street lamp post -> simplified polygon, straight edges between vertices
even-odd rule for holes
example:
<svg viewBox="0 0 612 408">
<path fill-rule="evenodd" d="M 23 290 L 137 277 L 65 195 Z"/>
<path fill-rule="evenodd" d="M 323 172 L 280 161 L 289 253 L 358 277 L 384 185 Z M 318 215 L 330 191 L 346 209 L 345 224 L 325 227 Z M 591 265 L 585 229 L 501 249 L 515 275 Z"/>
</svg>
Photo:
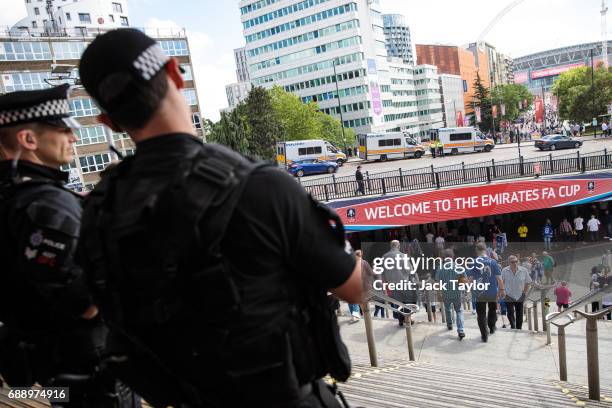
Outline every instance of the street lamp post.
<svg viewBox="0 0 612 408">
<path fill-rule="evenodd" d="M 539 80 L 541 81 L 541 86 L 542 98 L 543 116 L 543 124 L 544 132 L 546 132 L 546 123 L 547 125 L 546 118 L 546 107 L 545 103 L 544 84 L 544 79 Z"/>
<path fill-rule="evenodd" d="M 338 110 L 340 117 L 341 126 L 342 132 L 342 140 L 343 138 L 344 148 L 345 154 L 349 155 L 348 154 L 347 144 L 346 139 L 343 118 L 341 104 L 339 90 L 338 79 L 336 69 L 336 59 L 333 59 L 332 62 L 334 75 L 334 79 L 336 90 L 336 96 L 338 103 Z"/>
</svg>

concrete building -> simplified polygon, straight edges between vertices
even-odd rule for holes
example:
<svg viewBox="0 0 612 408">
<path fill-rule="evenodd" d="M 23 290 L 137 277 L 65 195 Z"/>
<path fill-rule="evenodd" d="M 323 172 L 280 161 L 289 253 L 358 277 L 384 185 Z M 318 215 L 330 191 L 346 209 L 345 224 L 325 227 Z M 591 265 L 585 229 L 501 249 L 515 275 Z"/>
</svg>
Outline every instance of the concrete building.
<svg viewBox="0 0 612 408">
<path fill-rule="evenodd" d="M 32 3 L 26 0 L 27 10 L 33 14 L 25 18 L 11 28 L 0 29 L 0 94 L 13 91 L 41 89 L 62 83 L 78 84 L 78 64 L 83 51 L 99 32 L 117 27 L 105 18 L 105 23 L 91 29 L 87 28 L 76 33 L 64 25 L 54 32 L 44 27 L 38 28 L 20 28 L 24 21 L 37 21 L 38 17 Z M 78 190 L 91 189 L 99 179 L 99 173 L 111 162 L 113 155 L 108 147 L 111 142 L 123 155 L 134 154 L 135 146 L 126 134 L 113 134 L 111 130 L 99 124 L 95 117 L 101 112 L 82 87 L 77 86 L 72 91 L 70 104 L 73 116 L 84 126 L 76 132 L 80 139 L 75 146 L 75 160 L 64 169 L 70 171 L 71 187 Z M 185 88 L 183 92 L 192 110 L 193 125 L 198 135 L 203 138 L 202 121 L 192 68 L 188 42 L 184 31 L 172 33 L 162 33 L 158 30 L 142 30 L 156 39 L 166 54 L 176 58 L 184 69 Z M 126 1 L 120 2 L 99 0 L 94 2 L 97 7 L 104 8 L 102 2 L 107 4 L 111 10 L 114 3 L 124 5 Z M 93 19 L 93 9 L 77 9 L 84 12 L 88 10 Z M 128 17 L 124 8 L 122 13 L 117 15 Z M 87 0 L 81 3 L 93 3 Z"/>
<path fill-rule="evenodd" d="M 28 16 L 16 23 L 13 27 L 13 32 L 33 30 L 34 32 L 43 31 L 50 35 L 87 36 L 102 30 L 130 26 L 127 4 L 127 0 L 74 0 L 70 2 L 63 0 L 51 0 L 39 1 L 25 0 Z"/>
<path fill-rule="evenodd" d="M 247 63 L 252 84 L 268 88 L 277 85 L 300 96 L 304 102 L 317 101 L 321 110 L 343 121 L 345 127 L 353 128 L 357 133 L 409 129 L 415 135 L 419 133 L 418 122 L 418 111 L 406 101 L 401 97 L 416 95 L 412 78 L 403 78 L 405 82 L 401 85 L 411 89 L 399 89 L 400 84 L 392 84 L 392 73 L 387 53 L 379 1 L 361 0 L 346 3 L 338 0 L 293 0 L 280 2 L 275 0 L 242 0 L 239 4 L 246 46 Z M 413 68 L 400 60 L 399 64 L 404 66 L 408 76 Z"/>
<path fill-rule="evenodd" d="M 460 112 L 460 118 L 465 118 L 464 94 L 463 87 L 463 81 L 460 75 L 440 74 L 440 88 L 443 110 L 443 119 L 445 127 L 463 126 L 463 124 L 457 122 L 457 117 Z"/>
<path fill-rule="evenodd" d="M 484 86 L 488 88 L 490 85 L 488 64 L 485 52 L 478 50 L 480 64 L 477 64 L 476 59 L 473 52 L 457 46 L 447 45 L 430 45 L 416 44 L 417 62 L 420 64 L 427 64 L 437 66 L 439 74 L 447 74 L 460 76 L 462 80 L 463 90 L 463 103 L 465 111 L 469 113 L 473 112 L 473 105 L 474 91 L 473 86 L 478 74 Z"/>
<path fill-rule="evenodd" d="M 228 110 L 230 111 L 234 109 L 237 105 L 245 99 L 252 88 L 251 82 L 239 82 L 227 85 L 226 86 L 226 91 L 228 103 Z"/>
<path fill-rule="evenodd" d="M 395 14 L 385 14 L 383 16 L 384 32 L 386 40 L 386 44 L 387 52 L 390 57 L 396 57 L 401 59 L 408 64 L 414 65 L 415 61 L 411 39 L 410 30 L 403 15 Z"/>
<path fill-rule="evenodd" d="M 494 86 L 513 83 L 513 65 L 512 60 L 510 57 L 498 52 L 494 46 L 485 42 L 478 47 L 476 43 L 471 43 L 468 48 L 474 55 L 477 65 L 480 65 L 482 57 L 482 52 L 484 51 L 487 60 L 488 74 L 489 82 Z"/>
<path fill-rule="evenodd" d="M 247 63 L 246 53 L 245 46 L 240 48 L 234 49 L 234 53 L 236 66 L 236 75 L 238 83 L 245 82 L 249 82 L 250 80 Z"/>
</svg>

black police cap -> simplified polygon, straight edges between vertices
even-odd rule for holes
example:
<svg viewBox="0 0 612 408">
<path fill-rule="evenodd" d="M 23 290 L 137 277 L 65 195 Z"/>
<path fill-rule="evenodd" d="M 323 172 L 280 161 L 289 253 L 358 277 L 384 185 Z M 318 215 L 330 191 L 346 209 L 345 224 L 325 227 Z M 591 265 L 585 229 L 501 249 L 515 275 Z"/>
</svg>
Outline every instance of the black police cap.
<svg viewBox="0 0 612 408">
<path fill-rule="evenodd" d="M 61 127 L 80 128 L 79 123 L 70 116 L 70 107 L 68 101 L 70 86 L 66 84 L 42 90 L 24 91 L 18 91 L 0 95 L 0 127 L 8 127 L 26 123 L 45 123 Z"/>
<path fill-rule="evenodd" d="M 128 28 L 109 31 L 95 38 L 93 42 L 86 48 L 82 56 L 79 69 L 81 82 L 87 91 L 106 112 L 112 112 L 121 102 L 127 91 L 140 89 L 147 86 L 148 82 L 166 65 L 170 58 L 163 51 L 157 42 L 139 30 Z"/>
</svg>

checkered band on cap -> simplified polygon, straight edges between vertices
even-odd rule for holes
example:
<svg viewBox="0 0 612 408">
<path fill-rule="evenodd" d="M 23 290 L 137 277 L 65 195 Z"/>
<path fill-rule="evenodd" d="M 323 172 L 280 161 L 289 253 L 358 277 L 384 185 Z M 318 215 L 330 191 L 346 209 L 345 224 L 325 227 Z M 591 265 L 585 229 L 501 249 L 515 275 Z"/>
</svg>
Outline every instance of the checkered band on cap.
<svg viewBox="0 0 612 408">
<path fill-rule="evenodd" d="M 5 126 L 14 123 L 23 123 L 31 120 L 34 121 L 40 121 L 45 118 L 50 118 L 66 117 L 70 116 L 70 107 L 67 99 L 56 99 L 46 101 L 40 104 L 21 109 L 0 111 L 0 126 Z"/>
<path fill-rule="evenodd" d="M 150 80 L 153 76 L 159 72 L 169 59 L 158 44 L 153 44 L 139 55 L 139 56 L 133 63 L 134 66 L 145 80 Z"/>
</svg>

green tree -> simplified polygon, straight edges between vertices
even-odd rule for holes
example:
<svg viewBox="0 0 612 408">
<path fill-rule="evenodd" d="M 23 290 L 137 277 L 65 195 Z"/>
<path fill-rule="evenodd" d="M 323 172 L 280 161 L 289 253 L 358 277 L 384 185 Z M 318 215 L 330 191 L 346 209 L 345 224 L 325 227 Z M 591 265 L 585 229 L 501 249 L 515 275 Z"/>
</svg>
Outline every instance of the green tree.
<svg viewBox="0 0 612 408">
<path fill-rule="evenodd" d="M 507 120 L 513 122 L 517 119 L 522 112 L 525 112 L 532 102 L 533 98 L 527 87 L 521 84 L 506 84 L 495 87 L 492 92 L 492 99 L 497 106 L 498 104 L 498 119 Z M 505 104 L 505 115 L 501 116 L 501 104 Z M 527 99 L 527 104 L 522 103 Z M 522 107 L 519 109 L 519 105 Z"/>
<path fill-rule="evenodd" d="M 318 106 L 315 102 L 303 103 L 299 96 L 287 92 L 279 86 L 274 86 L 270 91 L 272 106 L 278 119 L 282 126 L 283 134 L 279 136 L 281 140 L 291 141 L 292 140 L 304 140 L 321 138 L 321 124 L 319 118 Z"/>
<path fill-rule="evenodd" d="M 600 65 L 594 72 L 588 67 L 581 67 L 573 69 L 561 74 L 554 83 L 552 88 L 553 92 L 558 98 L 559 112 L 559 116 L 563 119 L 578 122 L 590 122 L 593 118 L 607 113 L 607 106 L 612 100 L 612 73 L 609 68 L 608 71 Z M 592 75 L 594 78 L 594 86 L 592 86 Z"/>
<path fill-rule="evenodd" d="M 240 109 L 245 121 L 247 125 L 247 135 L 249 152 L 266 160 L 271 160 L 275 159 L 275 145 L 277 141 L 281 140 L 281 136 L 284 132 L 282 123 L 279 119 L 273 105 L 270 93 L 265 89 L 261 87 L 255 87 L 250 91 L 248 96 L 244 102 L 244 106 Z"/>
<path fill-rule="evenodd" d="M 318 120 L 321 126 L 320 134 L 320 138 L 324 139 L 339 148 L 344 150 L 344 146 L 353 146 L 355 142 L 355 133 L 353 129 L 349 128 L 344 128 L 344 137 L 340 120 L 333 117 L 322 112 L 318 112 Z"/>
<path fill-rule="evenodd" d="M 475 126 L 477 125 L 481 131 L 486 132 L 491 130 L 492 126 L 492 106 L 489 91 L 483 84 L 478 72 L 473 85 L 474 95 L 473 106 L 480 108 L 481 116 L 481 122 L 476 123 L 476 118 L 475 111 L 470 123 Z"/>
<path fill-rule="evenodd" d="M 234 150 L 244 154 L 249 153 L 248 127 L 240 112 L 245 107 L 240 105 L 230 113 L 222 112 L 220 120 L 216 123 L 212 125 L 212 128 L 208 137 L 208 141 L 211 142 L 222 144 Z"/>
</svg>

